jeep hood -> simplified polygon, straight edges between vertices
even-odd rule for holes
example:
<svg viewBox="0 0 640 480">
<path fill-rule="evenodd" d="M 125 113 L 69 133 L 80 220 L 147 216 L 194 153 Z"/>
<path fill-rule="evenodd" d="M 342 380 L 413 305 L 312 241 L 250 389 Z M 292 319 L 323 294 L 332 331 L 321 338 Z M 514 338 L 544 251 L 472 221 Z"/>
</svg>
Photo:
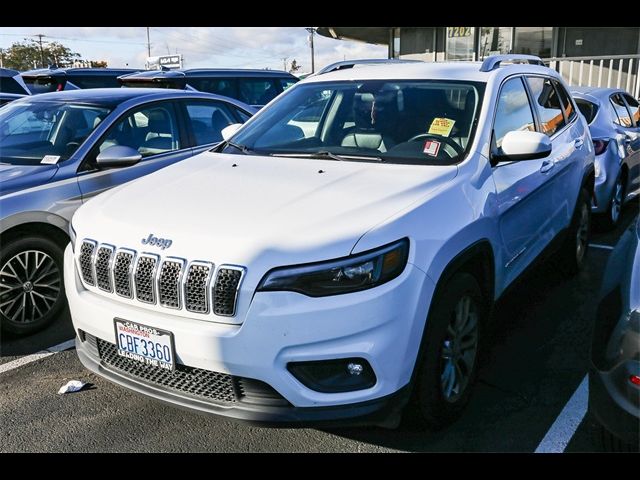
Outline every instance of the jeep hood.
<svg viewBox="0 0 640 480">
<path fill-rule="evenodd" d="M 217 264 L 228 263 L 268 269 L 275 266 L 324 260 L 349 255 L 360 237 L 373 227 L 453 178 L 457 173 L 457 166 L 423 166 L 223 154 L 206 152 L 140 179 L 96 196 L 77 211 L 73 221 L 79 240 L 85 237 L 122 247 L 193 260 L 207 260 Z M 140 243 L 150 235 L 173 241 L 167 250 Z"/>
</svg>

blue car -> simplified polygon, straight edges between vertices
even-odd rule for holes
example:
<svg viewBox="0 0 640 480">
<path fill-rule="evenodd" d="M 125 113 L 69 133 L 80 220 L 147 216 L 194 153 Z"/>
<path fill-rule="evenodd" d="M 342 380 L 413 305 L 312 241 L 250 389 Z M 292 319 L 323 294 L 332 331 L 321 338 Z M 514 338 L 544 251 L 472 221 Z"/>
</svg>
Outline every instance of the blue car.
<svg viewBox="0 0 640 480">
<path fill-rule="evenodd" d="M 53 67 L 26 71 L 20 74 L 22 79 L 32 94 L 36 94 L 67 90 L 105 88 L 115 88 L 120 86 L 117 80 L 118 76 L 137 72 L 139 70 L 124 68 L 61 68 Z"/>
<path fill-rule="evenodd" d="M 596 156 L 595 163 L 595 183 L 593 213 L 598 214 L 604 227 L 611 229 L 618 224 L 623 205 L 640 193 L 640 103 L 625 90 L 614 88 L 572 87 L 572 94 L 578 107 L 588 121 Z"/>
<path fill-rule="evenodd" d="M 75 210 L 98 193 L 145 175 L 206 150 L 222 140 L 221 130 L 231 124 L 244 123 L 256 110 L 236 100 L 212 94 L 174 90 L 113 88 L 109 89 L 74 90 L 30 96 L 13 102 L 0 109 L 0 291 L 0 316 L 3 330 L 18 334 L 27 334 L 41 329 L 54 319 L 66 302 L 62 280 L 62 251 L 69 241 L 68 224 Z"/>
<path fill-rule="evenodd" d="M 4 68 L 0 68 L 0 106 L 30 94 L 30 92 L 21 77 L 19 72 L 15 70 Z"/>
</svg>

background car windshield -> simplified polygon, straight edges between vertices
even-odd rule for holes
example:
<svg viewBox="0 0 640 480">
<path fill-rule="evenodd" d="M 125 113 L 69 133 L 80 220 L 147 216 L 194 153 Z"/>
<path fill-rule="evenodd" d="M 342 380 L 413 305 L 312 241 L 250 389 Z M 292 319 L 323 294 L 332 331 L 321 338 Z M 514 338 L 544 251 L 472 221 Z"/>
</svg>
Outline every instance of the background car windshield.
<svg viewBox="0 0 640 480">
<path fill-rule="evenodd" d="M 380 158 L 390 162 L 417 164 L 447 164 L 460 162 L 472 140 L 485 84 L 472 82 L 428 81 L 372 81 L 316 83 L 297 85 L 251 122 L 232 139 L 233 143 L 245 146 L 259 154 L 311 154 L 319 152 L 329 152 L 349 158 L 349 156 Z"/>
<path fill-rule="evenodd" d="M 110 109 L 100 106 L 72 104 L 60 102 L 15 102 L 8 105 L 0 111 L 0 162 L 18 165 L 36 165 L 42 163 L 45 157 L 44 163 L 56 163 L 68 159 L 77 149 L 104 118 L 110 113 Z"/>
</svg>

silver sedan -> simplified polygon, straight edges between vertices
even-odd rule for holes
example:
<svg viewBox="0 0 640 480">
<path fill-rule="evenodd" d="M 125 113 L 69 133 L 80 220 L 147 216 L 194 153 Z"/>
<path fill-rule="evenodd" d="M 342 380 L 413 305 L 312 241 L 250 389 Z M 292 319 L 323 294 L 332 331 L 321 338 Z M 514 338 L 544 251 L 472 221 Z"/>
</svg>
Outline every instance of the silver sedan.
<svg viewBox="0 0 640 480">
<path fill-rule="evenodd" d="M 595 166 L 595 190 L 593 212 L 600 214 L 606 227 L 612 228 L 616 226 L 619 220 L 621 210 L 624 204 L 640 192 L 640 107 L 638 101 L 624 90 L 612 88 L 572 87 L 571 92 L 579 109 L 588 121 L 596 155 Z"/>
</svg>

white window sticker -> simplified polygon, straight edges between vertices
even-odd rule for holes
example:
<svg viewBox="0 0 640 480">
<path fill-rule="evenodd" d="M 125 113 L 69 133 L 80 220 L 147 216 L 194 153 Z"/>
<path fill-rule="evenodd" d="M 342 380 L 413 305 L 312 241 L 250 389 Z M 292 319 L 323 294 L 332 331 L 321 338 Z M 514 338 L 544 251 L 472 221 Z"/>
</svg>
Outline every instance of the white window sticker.
<svg viewBox="0 0 640 480">
<path fill-rule="evenodd" d="M 423 151 L 426 154 L 432 156 L 437 156 L 440 146 L 440 142 L 428 140 L 425 144 Z"/>
<path fill-rule="evenodd" d="M 56 155 L 46 155 L 41 159 L 41 164 L 56 164 L 60 158 L 60 156 Z"/>
</svg>

